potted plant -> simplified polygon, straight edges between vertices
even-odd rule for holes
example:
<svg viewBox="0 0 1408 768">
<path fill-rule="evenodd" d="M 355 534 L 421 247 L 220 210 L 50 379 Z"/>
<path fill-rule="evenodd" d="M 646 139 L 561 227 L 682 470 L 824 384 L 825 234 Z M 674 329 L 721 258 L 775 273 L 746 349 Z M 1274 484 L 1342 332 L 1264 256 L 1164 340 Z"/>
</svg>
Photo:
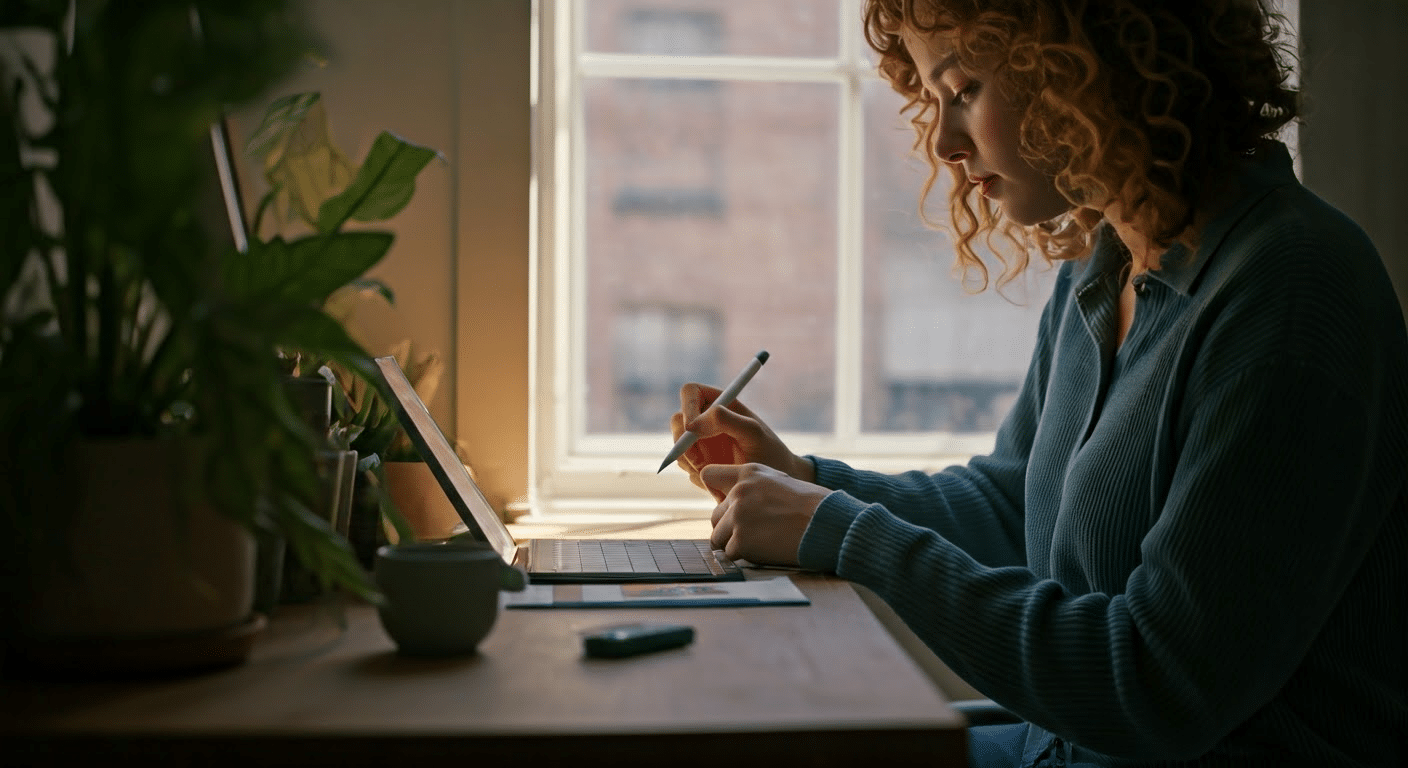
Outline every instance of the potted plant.
<svg viewBox="0 0 1408 768">
<path fill-rule="evenodd" d="M 393 511 L 391 519 L 402 524 L 394 526 L 363 525 L 363 530 L 387 531 L 392 541 L 407 537 L 419 540 L 448 538 L 461 521 L 438 481 L 401 426 L 382 392 L 343 372 L 334 378 L 342 384 L 334 392 L 334 412 L 336 421 L 361 429 L 349 445 L 361 455 L 376 455 L 377 474 L 367 485 L 367 489 L 383 489 Z M 389 352 L 399 363 L 421 401 L 429 405 L 436 396 L 444 364 L 437 353 L 414 354 L 411 340 L 407 339 L 391 347 Z M 373 505 L 364 501 L 356 514 L 365 517 Z M 362 540 L 359 555 L 374 552 L 374 548 Z M 354 547 L 360 543 L 354 538 Z"/>
<path fill-rule="evenodd" d="M 415 535 L 425 516 L 424 494 L 397 492 L 413 486 L 405 477 L 417 475 L 406 465 L 424 465 L 373 382 L 337 362 L 303 356 L 297 364 L 298 372 L 332 387 L 332 428 L 343 448 L 357 454 L 357 490 L 350 527 L 353 548 L 363 566 L 370 568 L 377 544 L 384 539 Z M 325 103 L 317 91 L 288 95 L 273 102 L 247 146 L 247 152 L 262 163 L 266 188 L 254 219 L 254 232 L 317 231 L 328 224 L 323 217 L 330 203 L 346 195 L 378 157 L 412 146 L 384 131 L 360 167 L 352 163 L 331 137 Z M 323 311 L 346 327 L 360 301 L 395 302 L 392 289 L 379 280 L 366 277 L 351 281 L 325 298 Z M 444 367 L 436 353 L 412 359 L 409 339 L 391 349 L 426 402 L 430 402 Z M 367 214 L 386 219 L 400 211 L 410 199 L 411 188 L 396 188 L 389 178 L 378 186 L 382 207 Z M 435 484 L 435 494 L 444 495 Z"/>
<path fill-rule="evenodd" d="M 317 230 L 297 238 L 253 238 L 241 253 L 205 214 L 212 177 L 210 130 L 226 109 L 253 101 L 296 67 L 313 43 L 291 0 L 150 0 L 141 4 L 47 0 L 9 0 L 0 11 L 0 33 L 19 41 L 0 65 L 0 230 L 0 286 L 4 289 L 0 352 L 0 519 L 7 547 L 2 632 L 6 648 L 60 664 L 185 668 L 240 661 L 258 625 L 251 615 L 255 529 L 273 529 L 322 581 L 374 598 L 375 590 L 344 539 L 314 510 L 320 490 L 315 458 L 328 439 L 299 417 L 288 395 L 279 351 L 308 353 L 364 377 L 372 376 L 369 355 L 320 307 L 333 291 L 357 280 L 384 256 L 392 240 L 390 233 L 342 230 L 348 220 L 375 220 L 404 205 L 417 175 L 435 153 L 400 141 L 378 142 L 355 180 L 319 210 Z"/>
</svg>

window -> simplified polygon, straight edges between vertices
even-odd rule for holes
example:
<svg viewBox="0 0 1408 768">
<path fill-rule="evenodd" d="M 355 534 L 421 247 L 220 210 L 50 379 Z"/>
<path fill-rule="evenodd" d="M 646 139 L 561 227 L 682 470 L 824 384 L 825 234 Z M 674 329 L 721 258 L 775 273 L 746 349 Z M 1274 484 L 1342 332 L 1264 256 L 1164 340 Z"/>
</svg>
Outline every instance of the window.
<svg viewBox="0 0 1408 768">
<path fill-rule="evenodd" d="M 622 432 L 658 434 L 679 406 L 678 392 L 685 383 L 693 381 L 716 381 L 726 374 L 720 364 L 722 322 L 713 308 L 695 309 L 675 306 L 643 307 L 622 306 L 613 309 L 614 337 L 611 361 L 612 386 L 591 389 L 610 396 L 589 404 L 589 432 L 603 433 Z M 597 366 L 596 373 L 605 373 L 605 367 Z"/>
<path fill-rule="evenodd" d="M 860 0 L 585 0 L 539 3 L 536 188 L 538 199 L 533 443 L 529 501 L 537 513 L 579 511 L 704 513 L 713 503 L 673 469 L 654 474 L 671 441 L 667 425 L 684 380 L 724 383 L 761 348 L 772 356 L 741 397 L 800 453 L 816 452 L 878 469 L 938 468 L 988 449 L 1025 371 L 1054 271 L 1038 268 L 1003 290 L 970 295 L 952 272 L 953 251 L 945 235 L 922 226 L 915 205 L 927 167 L 911 150 L 913 131 L 898 111 L 902 100 L 876 75 L 860 30 Z M 943 189 L 930 196 L 935 219 L 947 215 Z"/>
<path fill-rule="evenodd" d="M 717 10 L 697 10 L 673 8 L 625 7 L 613 13 L 614 18 L 607 22 L 619 25 L 618 33 L 622 52 L 652 55 L 715 55 L 721 53 L 723 34 L 722 17 Z"/>
</svg>

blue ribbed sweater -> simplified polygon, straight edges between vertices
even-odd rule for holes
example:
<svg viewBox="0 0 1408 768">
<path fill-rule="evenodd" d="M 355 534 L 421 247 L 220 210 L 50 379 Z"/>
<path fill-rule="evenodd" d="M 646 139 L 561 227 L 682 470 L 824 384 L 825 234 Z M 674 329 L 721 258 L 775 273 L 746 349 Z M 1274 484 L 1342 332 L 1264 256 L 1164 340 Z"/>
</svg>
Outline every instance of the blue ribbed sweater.
<svg viewBox="0 0 1408 768">
<path fill-rule="evenodd" d="M 1408 762 L 1408 340 L 1399 306 L 1377 253 L 1359 228 L 1296 182 L 1285 147 L 1274 143 L 1248 158 L 1192 257 L 1176 246 L 1148 278 L 1125 343 L 1114 345 L 1122 254 L 1107 231 L 1089 259 L 1063 264 L 1045 309 L 1030 370 L 990 454 L 936 474 L 880 475 L 814 456 L 819 484 L 835 490 L 823 500 L 799 547 L 800 563 L 871 587 L 961 676 L 1032 724 L 1028 758 L 1055 742 L 1084 760 L 1115 765 L 1403 765 Z"/>
</svg>

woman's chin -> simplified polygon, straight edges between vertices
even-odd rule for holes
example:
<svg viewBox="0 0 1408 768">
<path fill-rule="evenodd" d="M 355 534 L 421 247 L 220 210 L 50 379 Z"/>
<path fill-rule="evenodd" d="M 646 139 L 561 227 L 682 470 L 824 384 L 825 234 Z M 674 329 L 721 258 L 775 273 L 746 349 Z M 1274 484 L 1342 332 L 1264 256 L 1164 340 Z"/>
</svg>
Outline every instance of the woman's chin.
<svg viewBox="0 0 1408 768">
<path fill-rule="evenodd" d="M 994 200 L 1003 217 L 1012 222 L 1023 227 L 1040 226 L 1050 229 L 1060 225 L 1062 217 L 1074 209 L 1068 206 L 1064 207 L 1046 206 L 1038 208 L 1011 203 L 999 200 Z"/>
</svg>

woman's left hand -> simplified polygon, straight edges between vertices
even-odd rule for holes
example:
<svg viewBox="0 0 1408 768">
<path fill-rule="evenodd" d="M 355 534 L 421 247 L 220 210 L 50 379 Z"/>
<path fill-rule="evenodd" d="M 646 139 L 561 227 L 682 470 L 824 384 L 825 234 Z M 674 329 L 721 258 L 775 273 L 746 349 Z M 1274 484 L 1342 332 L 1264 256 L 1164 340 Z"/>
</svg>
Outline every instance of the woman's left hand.
<svg viewBox="0 0 1408 768">
<path fill-rule="evenodd" d="M 714 549 L 721 549 L 732 559 L 742 559 L 757 564 L 797 566 L 800 541 L 818 506 L 831 490 L 796 479 L 787 474 L 762 464 L 751 463 L 736 465 L 713 464 L 702 468 L 700 476 L 707 488 L 721 501 L 713 512 L 711 542 Z"/>
</svg>

